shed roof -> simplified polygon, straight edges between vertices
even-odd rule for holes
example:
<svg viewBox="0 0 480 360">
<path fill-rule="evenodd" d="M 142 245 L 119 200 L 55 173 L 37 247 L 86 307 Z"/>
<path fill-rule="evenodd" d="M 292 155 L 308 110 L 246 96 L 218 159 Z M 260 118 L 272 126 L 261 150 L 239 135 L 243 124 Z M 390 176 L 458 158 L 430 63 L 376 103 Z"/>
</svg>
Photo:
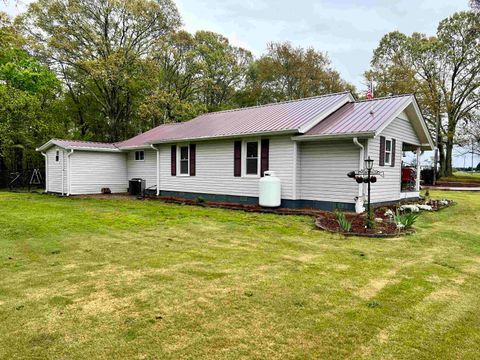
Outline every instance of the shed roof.
<svg viewBox="0 0 480 360">
<path fill-rule="evenodd" d="M 70 149 L 87 149 L 97 151 L 119 151 L 119 149 L 112 143 L 97 142 L 87 141 L 69 140 L 55 139 L 51 139 L 46 143 L 36 150 L 42 151 L 47 149 L 52 146 L 56 145 L 63 148 Z"/>
</svg>

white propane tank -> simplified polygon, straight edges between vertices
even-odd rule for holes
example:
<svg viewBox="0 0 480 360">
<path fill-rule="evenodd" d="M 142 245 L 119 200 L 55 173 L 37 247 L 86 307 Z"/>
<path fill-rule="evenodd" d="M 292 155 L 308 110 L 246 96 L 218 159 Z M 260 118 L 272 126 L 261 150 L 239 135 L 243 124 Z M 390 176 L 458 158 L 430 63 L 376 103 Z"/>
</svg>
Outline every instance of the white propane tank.
<svg viewBox="0 0 480 360">
<path fill-rule="evenodd" d="M 263 207 L 279 207 L 281 204 L 281 183 L 279 178 L 275 176 L 275 171 L 264 171 L 264 177 L 260 179 L 259 184 L 259 205 Z"/>
</svg>

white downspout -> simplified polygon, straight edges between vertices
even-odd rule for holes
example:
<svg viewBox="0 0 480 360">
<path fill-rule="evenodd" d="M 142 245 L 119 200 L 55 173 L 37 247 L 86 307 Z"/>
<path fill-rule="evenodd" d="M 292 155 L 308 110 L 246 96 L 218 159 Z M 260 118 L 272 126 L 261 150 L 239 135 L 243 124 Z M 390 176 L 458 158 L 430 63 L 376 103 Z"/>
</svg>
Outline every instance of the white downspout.
<svg viewBox="0 0 480 360">
<path fill-rule="evenodd" d="M 74 150 L 72 149 L 71 148 L 69 153 L 67 153 L 67 196 L 70 196 L 71 188 L 71 161 L 70 156 L 73 154 Z"/>
<path fill-rule="evenodd" d="M 363 166 L 365 155 L 365 149 L 363 145 L 359 142 L 357 137 L 354 137 L 353 139 L 353 143 L 359 147 L 360 147 L 361 151 L 360 152 L 359 165 L 359 169 L 360 171 L 363 167 Z M 364 188 L 363 183 L 359 185 L 359 189 L 358 194 L 359 197 L 363 197 L 364 195 Z"/>
<path fill-rule="evenodd" d="M 41 152 L 45 159 L 45 192 L 49 193 L 48 192 L 48 156 L 45 152 Z"/>
<path fill-rule="evenodd" d="M 61 158 L 62 164 L 61 183 L 62 185 L 61 194 L 63 197 L 64 193 L 64 186 L 65 170 L 64 153 L 65 153 L 63 149 L 62 151 L 62 160 Z"/>
<path fill-rule="evenodd" d="M 159 172 L 160 168 L 160 150 L 157 148 L 152 144 L 150 144 L 151 148 L 155 150 L 156 152 L 156 196 L 159 196 L 160 194 L 160 176 Z"/>
</svg>

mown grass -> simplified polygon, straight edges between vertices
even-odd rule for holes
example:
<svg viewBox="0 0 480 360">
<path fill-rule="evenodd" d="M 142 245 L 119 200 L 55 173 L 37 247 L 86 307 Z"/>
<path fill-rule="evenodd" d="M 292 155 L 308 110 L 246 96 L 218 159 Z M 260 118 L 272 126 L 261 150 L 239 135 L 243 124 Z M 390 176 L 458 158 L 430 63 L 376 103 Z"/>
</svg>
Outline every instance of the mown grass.
<svg viewBox="0 0 480 360">
<path fill-rule="evenodd" d="M 459 182 L 479 183 L 480 185 L 480 173 L 459 172 L 455 172 L 452 176 L 447 177 L 443 177 L 439 179 L 440 181 Z"/>
<path fill-rule="evenodd" d="M 443 193 L 431 191 L 432 196 L 454 198 L 459 204 L 438 213 L 425 213 L 419 218 L 416 235 L 394 239 L 346 238 L 317 231 L 308 217 L 259 214 L 113 198 L 108 200 L 63 198 L 45 195 L 0 193 L 0 358 L 99 359 L 196 359 L 281 358 L 312 359 L 327 358 L 378 359 L 477 358 L 480 351 L 480 195 L 469 193 Z"/>
</svg>

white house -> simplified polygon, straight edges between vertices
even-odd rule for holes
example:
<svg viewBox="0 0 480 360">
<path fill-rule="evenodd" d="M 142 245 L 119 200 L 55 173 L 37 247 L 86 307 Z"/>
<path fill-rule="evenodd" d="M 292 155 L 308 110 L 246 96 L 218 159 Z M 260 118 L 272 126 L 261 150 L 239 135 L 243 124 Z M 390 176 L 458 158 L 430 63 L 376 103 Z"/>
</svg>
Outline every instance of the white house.
<svg viewBox="0 0 480 360">
<path fill-rule="evenodd" d="M 128 140 L 117 143 L 102 143 L 53 139 L 38 148 L 46 158 L 46 192 L 70 195 L 100 193 L 103 187 L 119 193 L 127 191 L 129 178 L 145 178 L 148 190 L 160 196 L 173 196 L 247 203 L 258 203 L 259 180 L 265 170 L 274 170 L 281 181 L 282 206 L 289 207 L 341 208 L 353 210 L 356 197 L 365 195 L 364 185 L 346 176 L 349 171 L 364 168 L 364 159 L 370 156 L 374 161 L 374 168 L 384 173 L 372 187 L 372 202 L 377 203 L 395 202 L 405 198 L 416 198 L 419 194 L 418 176 L 407 193 L 401 188 L 402 155 L 407 151 L 419 152 L 433 148 L 432 140 L 414 97 L 410 94 L 357 102 L 349 92 L 333 94 L 226 111 L 204 114 L 184 123 L 162 125 Z"/>
</svg>

